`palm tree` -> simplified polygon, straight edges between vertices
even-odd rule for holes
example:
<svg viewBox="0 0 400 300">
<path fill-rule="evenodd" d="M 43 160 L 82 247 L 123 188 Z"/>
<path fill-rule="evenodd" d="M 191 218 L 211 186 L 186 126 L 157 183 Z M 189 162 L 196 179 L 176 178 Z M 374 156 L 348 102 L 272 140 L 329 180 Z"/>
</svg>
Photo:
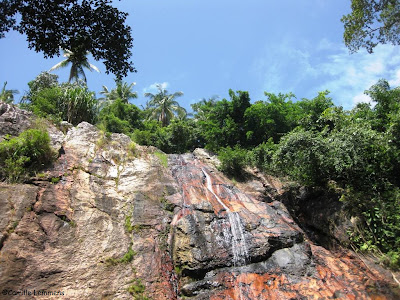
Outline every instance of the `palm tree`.
<svg viewBox="0 0 400 300">
<path fill-rule="evenodd" d="M 20 92 L 17 90 L 6 90 L 6 88 L 7 82 L 4 82 L 4 84 L 0 94 L 0 101 L 4 101 L 5 103 L 12 104 L 14 100 L 14 94 L 18 94 Z"/>
<path fill-rule="evenodd" d="M 66 49 L 63 50 L 64 54 L 63 55 L 66 59 L 60 62 L 51 68 L 48 72 L 58 69 L 66 67 L 71 63 L 70 75 L 68 82 L 71 82 L 74 78 L 76 83 L 77 81 L 78 83 L 79 75 L 82 75 L 84 81 L 86 84 L 86 76 L 84 72 L 83 68 L 87 68 L 91 71 L 94 70 L 100 72 L 98 68 L 92 64 L 89 63 L 87 56 L 90 52 L 83 54 Z"/>
<path fill-rule="evenodd" d="M 191 106 L 193 110 L 196 114 L 195 116 L 195 120 L 205 120 L 209 117 L 206 116 L 210 109 L 214 107 L 217 103 L 219 97 L 215 95 L 208 99 L 204 98 L 202 99 L 198 102 L 197 103 L 191 104 Z"/>
<path fill-rule="evenodd" d="M 149 118 L 158 119 L 156 120 L 160 121 L 163 127 L 168 125 L 173 118 L 177 115 L 181 118 L 187 114 L 185 109 L 178 104 L 179 103 L 173 99 L 183 95 L 183 92 L 177 92 L 173 94 L 168 94 L 167 90 L 163 89 L 161 85 L 157 83 L 157 87 L 159 91 L 157 94 L 147 93 L 144 94 L 145 97 L 149 97 L 150 99 L 147 103 L 147 109 L 149 109 Z"/>
<path fill-rule="evenodd" d="M 116 80 L 116 88 L 115 88 L 110 91 L 109 90 L 106 86 L 103 86 L 103 90 L 99 93 L 105 96 L 105 98 L 100 98 L 103 100 L 114 101 L 117 99 L 121 99 L 123 103 L 129 103 L 130 98 L 131 99 L 138 98 L 137 93 L 132 91 L 132 88 L 137 84 L 134 82 L 130 84 L 129 84 L 120 80 Z"/>
</svg>

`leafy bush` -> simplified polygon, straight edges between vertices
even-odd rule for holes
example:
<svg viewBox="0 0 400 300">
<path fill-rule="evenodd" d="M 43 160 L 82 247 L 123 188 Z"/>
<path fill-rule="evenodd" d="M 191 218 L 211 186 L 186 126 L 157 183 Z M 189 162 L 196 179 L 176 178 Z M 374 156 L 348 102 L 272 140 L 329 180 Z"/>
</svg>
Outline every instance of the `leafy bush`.
<svg viewBox="0 0 400 300">
<path fill-rule="evenodd" d="M 239 178 L 243 177 L 243 169 L 246 164 L 246 150 L 242 149 L 238 146 L 232 148 L 228 146 L 228 147 L 221 149 L 218 153 L 218 157 L 221 162 L 220 169 L 223 172 L 229 175 Z"/>
<path fill-rule="evenodd" d="M 55 158 L 55 155 L 50 147 L 50 139 L 47 132 L 35 129 L 30 129 L 21 133 L 18 137 L 10 138 L 6 138 L 4 141 L 0 142 L 0 178 L 9 182 L 17 182 L 25 179 L 33 171 L 41 169 Z"/>
<path fill-rule="evenodd" d="M 191 120 L 179 120 L 173 119 L 169 125 L 165 127 L 161 127 L 157 121 L 144 121 L 144 129 L 136 129 L 132 135 L 132 139 L 137 143 L 143 145 L 152 145 L 167 153 L 184 153 L 189 151 L 193 151 L 196 147 L 202 146 L 200 140 L 198 128 L 197 128 L 195 123 Z"/>
<path fill-rule="evenodd" d="M 349 125 L 338 131 L 336 130 L 329 135 L 325 137 L 326 144 L 328 148 L 328 152 L 325 158 L 325 167 L 329 172 L 329 178 L 346 185 L 351 185 L 360 189 L 370 189 L 371 185 L 381 181 L 382 178 L 388 177 L 392 169 L 392 163 L 391 158 L 393 155 L 387 139 L 384 134 L 377 132 L 364 124 L 362 125 Z"/>
<path fill-rule="evenodd" d="M 351 233 L 351 240 L 362 250 L 385 253 L 384 258 L 386 264 L 395 269 L 400 269 L 400 189 L 386 182 L 382 184 L 373 184 L 368 191 L 359 191 L 353 188 L 349 188 L 342 199 L 346 204 L 353 214 L 360 217 L 360 222 L 358 230 Z"/>
<path fill-rule="evenodd" d="M 64 120 L 76 125 L 83 121 L 94 123 L 96 119 L 98 111 L 98 102 L 95 97 L 94 92 L 90 92 L 86 86 L 78 83 L 58 85 L 56 79 L 42 73 L 33 81 L 29 83 L 30 89 L 31 89 L 25 97 L 25 103 L 21 106 L 32 111 L 38 116 L 43 117 L 48 117 L 54 120 L 59 121 Z"/>
<path fill-rule="evenodd" d="M 39 90 L 31 99 L 31 103 L 26 107 L 31 110 L 36 116 L 43 117 L 48 117 L 54 121 L 59 122 L 63 120 L 63 114 L 60 108 L 60 103 L 64 102 L 64 93 L 60 87 L 56 86 L 56 87 L 47 88 Z"/>
<path fill-rule="evenodd" d="M 381 251 L 388 254 L 387 263 L 393 267 L 400 267 L 399 262 L 400 251 L 393 249 L 400 249 L 400 190 L 398 186 L 398 177 L 393 175 L 397 173 L 396 168 L 399 164 L 399 158 L 397 150 L 390 135 L 371 129 L 369 122 L 349 122 L 345 125 L 334 126 L 321 132 L 300 130 L 295 130 L 282 139 L 273 157 L 273 166 L 282 173 L 309 186 L 323 186 L 332 180 L 342 188 L 343 192 L 342 199 L 348 211 L 359 219 L 358 229 L 351 234 L 351 238 L 361 250 L 376 251 Z"/>
<path fill-rule="evenodd" d="M 136 128 L 141 128 L 142 126 L 141 117 L 142 119 L 142 114 L 138 107 L 132 104 L 126 103 L 118 98 L 110 104 L 106 106 L 100 111 L 98 119 L 99 124 L 107 131 L 112 132 L 119 133 L 123 133 L 127 134 L 131 132 Z"/>
<path fill-rule="evenodd" d="M 43 89 L 47 89 L 55 87 L 59 86 L 58 85 L 58 76 L 54 74 L 51 74 L 47 72 L 42 72 L 33 80 L 28 83 L 29 89 L 28 93 L 22 97 L 21 106 L 21 108 L 29 108 L 29 104 L 26 102 L 31 102 L 32 98 Z"/>
<path fill-rule="evenodd" d="M 321 134 L 310 131 L 306 131 L 302 129 L 298 129 L 293 131 L 284 137 L 282 139 L 276 151 L 272 157 L 272 164 L 274 169 L 283 174 L 288 175 L 293 179 L 297 180 L 306 185 L 321 185 L 327 182 L 328 176 L 324 163 L 328 153 L 328 147 L 326 142 L 321 135 Z"/>
<path fill-rule="evenodd" d="M 95 97 L 95 93 L 88 90 L 86 86 L 82 86 L 78 84 L 65 84 L 61 86 L 63 92 L 63 96 L 62 101 L 58 103 L 58 107 L 62 113 L 62 119 L 76 125 L 84 121 L 91 123 L 95 123 L 98 112 L 98 102 Z"/>
<path fill-rule="evenodd" d="M 256 167 L 261 170 L 264 171 L 271 171 L 272 169 L 272 158 L 277 148 L 277 146 L 273 141 L 271 137 L 267 142 L 260 144 L 253 149 L 249 151 L 248 151 L 246 159 L 247 163 L 251 166 Z"/>
</svg>

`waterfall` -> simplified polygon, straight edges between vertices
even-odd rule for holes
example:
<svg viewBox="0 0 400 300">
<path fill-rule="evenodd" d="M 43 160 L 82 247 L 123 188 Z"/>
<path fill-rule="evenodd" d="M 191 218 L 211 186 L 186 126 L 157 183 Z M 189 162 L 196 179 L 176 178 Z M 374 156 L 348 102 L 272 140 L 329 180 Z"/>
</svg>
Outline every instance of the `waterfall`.
<svg viewBox="0 0 400 300">
<path fill-rule="evenodd" d="M 218 196 L 214 191 L 212 185 L 212 181 L 209 174 L 208 174 L 203 167 L 202 170 L 206 178 L 207 188 L 221 205 L 225 210 L 227 214 L 230 227 L 230 232 L 224 230 L 224 238 L 227 243 L 232 244 L 232 248 L 233 260 L 234 266 L 240 266 L 245 265 L 248 257 L 248 251 L 245 238 L 243 225 L 241 221 L 239 213 L 231 211 Z"/>
<path fill-rule="evenodd" d="M 212 181 L 209 174 L 208 174 L 203 167 L 202 170 L 206 178 L 207 188 L 212 194 L 218 202 L 224 208 L 226 212 L 228 217 L 228 221 L 230 225 L 230 230 L 223 230 L 224 239 L 227 244 L 232 244 L 233 263 L 235 267 L 245 265 L 248 258 L 248 250 L 244 234 L 244 229 L 238 212 L 232 212 L 224 203 L 218 196 L 214 191 L 212 185 Z M 235 292 L 238 298 L 241 300 L 243 299 L 242 291 L 240 287 L 236 285 L 235 288 Z"/>
</svg>

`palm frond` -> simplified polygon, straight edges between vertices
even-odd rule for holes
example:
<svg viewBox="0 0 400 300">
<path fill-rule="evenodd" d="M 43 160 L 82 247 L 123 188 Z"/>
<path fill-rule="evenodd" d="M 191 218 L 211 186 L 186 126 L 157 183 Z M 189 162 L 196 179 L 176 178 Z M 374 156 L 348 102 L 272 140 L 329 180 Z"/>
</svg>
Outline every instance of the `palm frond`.
<svg viewBox="0 0 400 300">
<path fill-rule="evenodd" d="M 70 63 L 68 59 L 67 59 L 65 60 L 64 60 L 58 63 L 52 67 L 49 71 L 50 72 L 54 70 L 66 67 L 69 63 Z"/>
<path fill-rule="evenodd" d="M 89 70 L 92 69 L 98 72 L 99 73 L 101 73 L 99 69 L 94 65 L 89 63 L 90 68 L 89 69 Z"/>
</svg>

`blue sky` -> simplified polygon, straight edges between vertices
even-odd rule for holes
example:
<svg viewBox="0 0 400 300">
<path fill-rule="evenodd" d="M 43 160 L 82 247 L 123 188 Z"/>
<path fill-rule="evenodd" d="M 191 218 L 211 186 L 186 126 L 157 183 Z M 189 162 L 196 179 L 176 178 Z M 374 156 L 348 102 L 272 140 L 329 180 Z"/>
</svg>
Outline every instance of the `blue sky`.
<svg viewBox="0 0 400 300">
<path fill-rule="evenodd" d="M 388 79 L 393 88 L 400 85 L 400 47 L 385 45 L 378 46 L 374 54 L 369 54 L 362 50 L 355 54 L 349 54 L 343 43 L 343 25 L 339 19 L 350 11 L 350 0 L 249 0 L 245 1 L 233 0 L 123 0 L 114 2 L 119 9 L 129 13 L 127 23 L 131 26 L 134 39 L 133 61 L 139 73 L 132 73 L 125 79 L 128 83 L 137 82 L 135 88 L 140 98 L 132 102 L 138 105 L 146 103 L 143 92 L 155 92 L 155 83 L 162 83 L 170 92 L 183 91 L 185 95 L 178 100 L 186 108 L 203 98 L 208 98 L 216 95 L 221 98 L 228 98 L 228 89 L 249 91 L 252 101 L 265 100 L 264 91 L 275 93 L 293 92 L 298 99 L 315 97 L 319 91 L 330 90 L 335 104 L 350 109 L 357 103 L 369 99 L 362 93 L 381 78 Z M 27 82 L 33 79 L 42 71 L 48 70 L 63 58 L 44 59 L 42 54 L 29 50 L 25 38 L 13 31 L 0 40 L 0 83 L 8 81 L 7 88 L 20 90 L 17 100 L 28 89 Z M 105 74 L 102 62 L 90 61 L 101 69 L 101 74 L 86 72 L 89 89 L 98 93 L 103 85 L 114 88 L 113 76 Z M 60 77 L 60 81 L 67 81 L 69 69 L 54 71 Z"/>
</svg>

